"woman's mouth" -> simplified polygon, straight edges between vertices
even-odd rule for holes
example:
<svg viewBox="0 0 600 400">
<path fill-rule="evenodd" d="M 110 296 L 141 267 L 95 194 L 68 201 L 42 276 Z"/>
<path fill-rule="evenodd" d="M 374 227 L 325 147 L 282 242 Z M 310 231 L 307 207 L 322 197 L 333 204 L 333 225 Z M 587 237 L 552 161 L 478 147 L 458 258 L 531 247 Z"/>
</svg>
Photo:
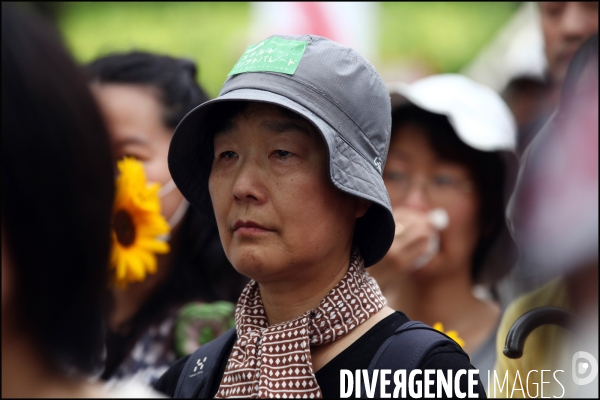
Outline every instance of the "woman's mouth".
<svg viewBox="0 0 600 400">
<path fill-rule="evenodd" d="M 253 221 L 247 221 L 237 220 L 233 227 L 233 231 L 235 234 L 246 235 L 252 235 L 263 234 L 272 231 Z"/>
</svg>

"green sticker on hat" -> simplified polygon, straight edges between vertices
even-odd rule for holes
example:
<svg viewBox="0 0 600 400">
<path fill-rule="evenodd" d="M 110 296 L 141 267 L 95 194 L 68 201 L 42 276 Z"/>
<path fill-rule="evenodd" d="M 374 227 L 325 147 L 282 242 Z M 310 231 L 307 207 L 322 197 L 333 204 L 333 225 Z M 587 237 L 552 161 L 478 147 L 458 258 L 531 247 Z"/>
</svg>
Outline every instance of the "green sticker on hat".
<svg viewBox="0 0 600 400">
<path fill-rule="evenodd" d="M 287 40 L 277 37 L 273 37 L 264 40 L 257 44 L 249 46 L 239 60 L 234 66 L 228 76 L 246 72 L 277 72 L 292 75 L 294 74 L 309 42 L 291 40 Z"/>
</svg>

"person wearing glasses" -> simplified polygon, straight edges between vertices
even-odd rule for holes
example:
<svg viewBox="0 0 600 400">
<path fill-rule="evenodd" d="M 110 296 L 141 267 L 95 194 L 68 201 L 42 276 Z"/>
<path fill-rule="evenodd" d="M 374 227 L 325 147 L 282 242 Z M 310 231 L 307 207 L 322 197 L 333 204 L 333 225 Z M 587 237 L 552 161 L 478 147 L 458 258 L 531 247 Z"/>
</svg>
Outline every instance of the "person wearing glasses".
<svg viewBox="0 0 600 400">
<path fill-rule="evenodd" d="M 461 75 L 445 74 L 425 78 L 411 84 L 390 85 L 392 100 L 396 105 L 392 110 L 392 133 L 388 159 L 383 172 L 384 182 L 389 193 L 396 224 L 395 239 L 387 255 L 369 271 L 379 284 L 390 306 L 396 310 L 402 309 L 409 317 L 457 334 L 486 387 L 487 371 L 493 367 L 495 335 L 501 314 L 501 308 L 492 287 L 512 266 L 514 244 L 508 232 L 504 216 L 504 203 L 510 193 L 517 161 L 513 153 L 516 135 L 515 121 L 507 106 L 494 91 Z"/>
</svg>

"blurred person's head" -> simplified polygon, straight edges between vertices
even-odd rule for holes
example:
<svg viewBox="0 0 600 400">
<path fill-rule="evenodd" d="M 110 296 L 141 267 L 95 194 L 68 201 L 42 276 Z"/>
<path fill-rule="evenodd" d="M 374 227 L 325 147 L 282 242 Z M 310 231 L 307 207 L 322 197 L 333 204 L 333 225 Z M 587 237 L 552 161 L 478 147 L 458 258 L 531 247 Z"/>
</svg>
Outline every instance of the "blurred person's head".
<svg viewBox="0 0 600 400">
<path fill-rule="evenodd" d="M 548 279 L 562 273 L 569 273 L 581 267 L 595 263 L 597 269 L 598 251 L 598 34 L 589 39 L 574 56 L 566 75 L 557 112 L 532 143 L 510 206 L 513 231 L 526 262 L 540 275 Z"/>
<path fill-rule="evenodd" d="M 196 66 L 193 61 L 145 52 L 136 51 L 122 54 L 111 54 L 97 59 L 86 66 L 92 88 L 107 121 L 115 160 L 119 160 L 126 156 L 131 156 L 141 161 L 144 165 L 147 178 L 150 182 L 158 182 L 165 188 L 161 190 L 162 200 L 162 213 L 169 221 L 183 204 L 184 198 L 172 182 L 167 163 L 167 155 L 170 141 L 175 128 L 181 119 L 196 106 L 208 100 L 208 96 L 196 81 Z"/>
<path fill-rule="evenodd" d="M 592 35 L 598 31 L 598 2 L 539 2 L 541 15 L 542 29 L 544 38 L 545 52 L 548 65 L 548 71 L 552 84 L 561 85 L 566 74 L 569 65 L 574 55 L 583 43 Z"/>
<path fill-rule="evenodd" d="M 543 104 L 544 97 L 547 95 L 548 87 L 547 83 L 538 77 L 524 75 L 520 75 L 510 80 L 502 92 L 502 97 L 506 102 L 515 117 L 518 128 L 520 129 L 527 126 L 535 121 L 542 111 L 545 104 Z"/>
<path fill-rule="evenodd" d="M 421 212 L 428 212 L 437 208 L 443 208 L 448 215 L 448 226 L 440 232 L 440 250 L 424 267 L 412 271 L 418 276 L 425 277 L 452 275 L 459 273 L 467 266 L 471 266 L 470 275 L 473 283 L 492 283 L 501 277 L 511 266 L 511 251 L 513 244 L 509 237 L 504 217 L 504 203 L 512 189 L 512 176 L 516 170 L 516 160 L 512 154 L 515 144 L 516 129 L 514 120 L 507 106 L 495 92 L 462 76 L 449 74 L 428 77 L 409 85 L 401 85 L 391 89 L 404 97 L 404 103 L 392 111 L 392 134 L 388 159 L 384 171 L 384 178 L 393 208 L 404 207 Z"/>
<path fill-rule="evenodd" d="M 107 131 L 84 75 L 63 46 L 56 31 L 37 16 L 26 14 L 15 5 L 2 3 L 2 309 L 2 355 L 3 395 L 20 395 L 6 392 L 10 384 L 4 374 L 35 374 L 35 371 L 18 371 L 24 360 L 15 363 L 14 352 L 23 349 L 18 343 L 32 349 L 35 359 L 56 376 L 94 373 L 103 361 L 104 317 L 111 239 L 110 235 L 114 188 L 112 158 Z M 18 353 L 16 358 L 26 358 L 26 354 Z M 23 387 L 21 394 L 34 388 Z"/>
</svg>

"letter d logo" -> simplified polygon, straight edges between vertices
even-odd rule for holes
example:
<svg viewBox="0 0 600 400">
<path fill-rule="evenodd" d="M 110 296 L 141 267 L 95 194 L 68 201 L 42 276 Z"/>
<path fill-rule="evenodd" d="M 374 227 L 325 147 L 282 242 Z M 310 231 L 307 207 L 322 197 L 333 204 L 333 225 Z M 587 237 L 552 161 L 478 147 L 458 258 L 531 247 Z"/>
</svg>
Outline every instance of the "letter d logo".
<svg viewBox="0 0 600 400">
<path fill-rule="evenodd" d="M 596 377 L 598 373 L 598 365 L 597 361 L 594 356 L 584 351 L 578 351 L 573 355 L 572 362 L 572 377 L 575 384 L 580 385 L 586 385 L 592 382 Z M 590 371 L 588 375 L 582 378 L 579 376 L 584 376 L 588 370 Z M 581 360 L 585 358 L 585 361 Z"/>
</svg>

